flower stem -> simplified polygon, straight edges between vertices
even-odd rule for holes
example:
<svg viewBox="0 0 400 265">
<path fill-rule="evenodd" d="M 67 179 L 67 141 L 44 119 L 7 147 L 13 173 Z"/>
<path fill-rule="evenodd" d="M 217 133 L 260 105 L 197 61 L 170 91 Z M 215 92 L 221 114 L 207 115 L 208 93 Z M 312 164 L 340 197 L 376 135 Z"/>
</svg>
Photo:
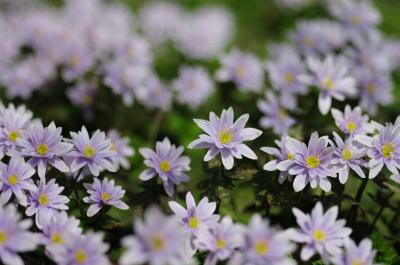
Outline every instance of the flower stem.
<svg viewBox="0 0 400 265">
<path fill-rule="evenodd" d="M 367 178 L 365 178 L 359 187 L 359 188 L 355 197 L 354 202 L 355 202 L 352 206 L 349 212 L 349 221 L 352 223 L 354 223 L 357 217 L 357 214 L 360 202 L 363 194 L 367 185 L 369 179 Z"/>
<path fill-rule="evenodd" d="M 392 191 L 391 193 L 382 204 L 378 212 L 372 222 L 370 228 L 371 232 L 374 229 L 376 224 L 384 210 L 388 204 L 388 203 L 390 199 L 394 194 Z"/>
<path fill-rule="evenodd" d="M 159 130 L 161 126 L 162 120 L 163 122 L 164 113 L 162 110 L 158 110 L 154 117 L 153 121 L 149 130 L 148 139 L 149 143 L 151 143 L 151 144 L 156 140 Z"/>
</svg>

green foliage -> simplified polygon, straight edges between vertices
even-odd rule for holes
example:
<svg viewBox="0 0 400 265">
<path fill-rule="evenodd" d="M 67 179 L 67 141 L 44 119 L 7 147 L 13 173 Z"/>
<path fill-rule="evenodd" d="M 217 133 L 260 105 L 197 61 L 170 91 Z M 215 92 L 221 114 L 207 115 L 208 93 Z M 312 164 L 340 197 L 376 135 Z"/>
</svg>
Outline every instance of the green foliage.
<svg viewBox="0 0 400 265">
<path fill-rule="evenodd" d="M 370 237 L 373 243 L 373 246 L 378 252 L 375 263 L 376 262 L 383 264 L 392 265 L 400 264 L 400 259 L 396 251 L 393 246 L 393 243 L 383 237 L 381 233 L 374 231 Z"/>
</svg>

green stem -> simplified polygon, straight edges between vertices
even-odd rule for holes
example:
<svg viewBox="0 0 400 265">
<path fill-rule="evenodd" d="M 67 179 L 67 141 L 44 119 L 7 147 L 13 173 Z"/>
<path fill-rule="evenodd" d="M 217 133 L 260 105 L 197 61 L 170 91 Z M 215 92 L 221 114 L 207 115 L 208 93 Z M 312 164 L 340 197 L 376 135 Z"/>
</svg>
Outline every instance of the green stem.
<svg viewBox="0 0 400 265">
<path fill-rule="evenodd" d="M 394 194 L 393 191 L 386 199 L 382 204 L 378 212 L 373 220 L 371 225 L 370 228 L 371 232 L 374 229 L 376 224 L 384 210 L 388 204 L 390 199 Z"/>
<path fill-rule="evenodd" d="M 159 130 L 161 126 L 162 120 L 163 122 L 164 113 L 162 110 L 158 110 L 154 118 L 150 128 L 149 130 L 148 139 L 149 143 L 151 143 L 151 144 L 156 140 Z"/>
<path fill-rule="evenodd" d="M 358 210 L 361 199 L 366 187 L 368 182 L 368 178 L 365 178 L 359 187 L 359 188 L 355 197 L 354 202 L 355 202 L 352 206 L 349 212 L 349 219 L 351 223 L 354 223 L 357 217 Z"/>
</svg>

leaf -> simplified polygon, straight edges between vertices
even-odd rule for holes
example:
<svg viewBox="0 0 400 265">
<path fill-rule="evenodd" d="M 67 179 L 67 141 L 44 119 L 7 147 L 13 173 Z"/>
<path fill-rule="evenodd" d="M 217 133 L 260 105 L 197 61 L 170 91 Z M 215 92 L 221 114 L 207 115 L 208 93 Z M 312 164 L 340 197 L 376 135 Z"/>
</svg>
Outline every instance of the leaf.
<svg viewBox="0 0 400 265">
<path fill-rule="evenodd" d="M 321 259 L 316 261 L 315 261 L 310 264 L 314 265 L 324 265 L 325 264 L 323 260 Z"/>
<path fill-rule="evenodd" d="M 399 264 L 400 260 L 395 249 L 393 248 L 393 244 L 382 236 L 382 234 L 376 231 L 375 230 L 370 237 L 372 241 L 374 248 L 378 251 L 375 262 L 379 262 L 385 264 Z"/>
</svg>

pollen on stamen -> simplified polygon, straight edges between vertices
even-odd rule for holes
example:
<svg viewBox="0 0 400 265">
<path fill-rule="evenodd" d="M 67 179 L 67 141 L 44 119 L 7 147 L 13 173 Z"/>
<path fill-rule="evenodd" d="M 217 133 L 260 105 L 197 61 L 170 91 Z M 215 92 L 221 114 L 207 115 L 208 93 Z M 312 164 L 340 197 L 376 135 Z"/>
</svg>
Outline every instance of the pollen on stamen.
<svg viewBox="0 0 400 265">
<path fill-rule="evenodd" d="M 261 241 L 256 242 L 255 246 L 254 247 L 255 252 L 259 255 L 262 256 L 262 255 L 266 255 L 268 252 L 269 248 L 266 242 L 265 242 L 261 240 Z"/>
<path fill-rule="evenodd" d="M 96 154 L 96 150 L 95 152 L 94 148 L 91 147 L 86 145 L 84 148 L 83 152 L 84 156 L 88 158 L 92 157 Z"/>
<path fill-rule="evenodd" d="M 320 229 L 315 229 L 313 233 L 313 237 L 316 241 L 320 242 L 325 240 L 326 236 L 325 232 Z"/>
<path fill-rule="evenodd" d="M 227 144 L 231 142 L 233 140 L 234 136 L 234 135 L 230 129 L 224 129 L 219 132 L 219 141 L 223 144 Z"/>
<path fill-rule="evenodd" d="M 346 129 L 351 133 L 355 131 L 357 128 L 357 124 L 354 122 L 348 122 L 346 125 Z"/>
<path fill-rule="evenodd" d="M 318 156 L 307 156 L 306 161 L 307 166 L 310 168 L 317 168 L 320 164 L 320 160 Z"/>
<path fill-rule="evenodd" d="M 12 186 L 16 185 L 18 182 L 18 176 L 12 174 L 8 176 L 8 183 Z"/>
<path fill-rule="evenodd" d="M 20 135 L 19 131 L 11 131 L 10 133 L 9 131 L 8 138 L 9 140 L 13 142 L 16 142 L 17 139 L 21 137 L 21 133 Z"/>
<path fill-rule="evenodd" d="M 49 150 L 49 148 L 47 144 L 42 144 L 44 143 L 40 144 L 36 147 L 36 151 L 39 155 L 43 156 L 47 154 Z"/>
</svg>

